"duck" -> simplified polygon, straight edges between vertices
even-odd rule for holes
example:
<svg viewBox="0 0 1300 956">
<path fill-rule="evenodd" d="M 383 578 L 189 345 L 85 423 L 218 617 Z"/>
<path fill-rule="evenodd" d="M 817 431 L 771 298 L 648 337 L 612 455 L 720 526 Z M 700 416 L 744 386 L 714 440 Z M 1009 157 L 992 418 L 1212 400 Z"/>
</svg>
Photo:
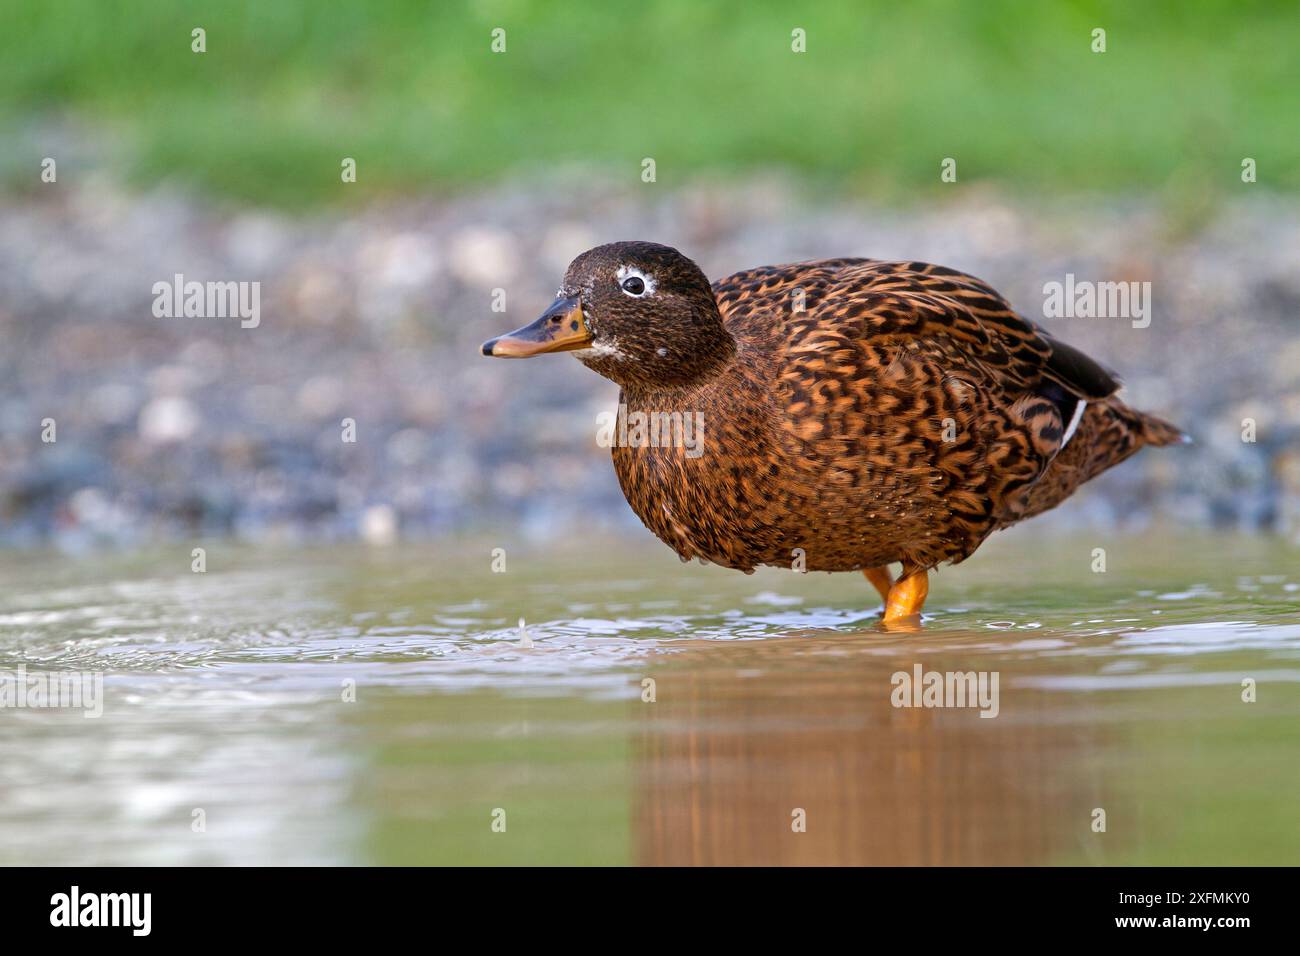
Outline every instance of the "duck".
<svg viewBox="0 0 1300 956">
<path fill-rule="evenodd" d="M 1179 427 L 1123 403 L 1117 375 L 1016 312 L 988 283 L 960 271 L 920 261 L 838 258 L 752 268 L 712 282 L 692 260 L 672 247 L 644 240 L 601 244 L 577 256 L 567 268 L 554 302 L 532 323 L 482 344 L 483 356 L 519 359 L 563 351 L 620 387 L 619 412 L 639 421 L 698 422 L 704 435 L 693 452 L 669 430 L 628 429 L 634 439 L 611 442 L 612 463 L 625 498 L 645 526 L 686 561 L 694 559 L 749 573 L 764 565 L 807 571 L 860 572 L 882 597 L 884 628 L 917 629 L 928 592 L 930 571 L 968 558 L 994 532 L 1058 506 L 1086 482 L 1147 446 L 1164 446 L 1187 440 Z"/>
</svg>

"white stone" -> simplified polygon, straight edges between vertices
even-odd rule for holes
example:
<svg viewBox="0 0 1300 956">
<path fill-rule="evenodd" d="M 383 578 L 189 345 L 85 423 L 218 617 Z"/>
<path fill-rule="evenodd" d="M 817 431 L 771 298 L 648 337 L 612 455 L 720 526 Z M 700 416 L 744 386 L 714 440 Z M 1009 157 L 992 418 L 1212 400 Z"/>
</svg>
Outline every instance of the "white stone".
<svg viewBox="0 0 1300 956">
<path fill-rule="evenodd" d="M 170 443 L 183 441 L 193 436 L 200 424 L 200 418 L 194 406 L 185 398 L 174 396 L 164 396 L 152 400 L 141 411 L 137 426 L 141 438 L 152 443 Z"/>
</svg>

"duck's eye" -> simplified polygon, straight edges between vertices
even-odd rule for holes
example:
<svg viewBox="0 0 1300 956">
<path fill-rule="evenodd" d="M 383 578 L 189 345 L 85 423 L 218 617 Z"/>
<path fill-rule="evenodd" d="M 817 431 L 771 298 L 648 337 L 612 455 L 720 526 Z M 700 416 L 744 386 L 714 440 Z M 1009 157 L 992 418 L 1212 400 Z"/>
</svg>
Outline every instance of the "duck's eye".
<svg viewBox="0 0 1300 956">
<path fill-rule="evenodd" d="M 637 296 L 644 294 L 646 288 L 644 280 L 638 276 L 630 276 L 622 281 L 621 286 L 622 290 L 630 295 Z"/>
</svg>

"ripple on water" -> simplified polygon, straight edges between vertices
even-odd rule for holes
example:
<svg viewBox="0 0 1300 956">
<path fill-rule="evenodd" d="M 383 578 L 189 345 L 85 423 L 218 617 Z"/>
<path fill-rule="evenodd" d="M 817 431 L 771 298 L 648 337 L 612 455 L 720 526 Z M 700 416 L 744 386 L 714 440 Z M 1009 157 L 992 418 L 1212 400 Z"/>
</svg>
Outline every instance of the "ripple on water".
<svg viewBox="0 0 1300 956">
<path fill-rule="evenodd" d="M 1110 681 L 1194 682 L 1216 672 L 1214 655 L 1253 650 L 1293 658 L 1300 649 L 1300 624 L 1209 615 L 1223 594 L 1205 582 L 1166 591 L 1136 591 L 1121 597 L 1117 615 L 1096 607 L 1017 611 L 1015 603 L 973 600 L 927 614 L 925 632 L 904 636 L 881 633 L 875 609 L 805 604 L 805 597 L 754 586 L 684 601 L 635 578 L 601 582 L 597 590 L 612 600 L 590 600 L 594 589 L 575 587 L 570 595 L 532 584 L 522 591 L 549 598 L 555 612 L 520 626 L 493 601 L 478 599 L 419 604 L 403 591 L 400 600 L 386 600 L 382 588 L 370 607 L 344 606 L 336 580 L 293 571 L 148 578 L 9 595 L 0 602 L 0 669 L 24 662 L 52 669 L 102 669 L 110 683 L 130 693 L 154 694 L 170 680 L 188 681 L 194 672 L 261 693 L 284 689 L 334 694 L 343 675 L 370 685 L 448 691 L 494 689 L 621 696 L 647 661 L 710 645 L 781 638 L 837 638 L 818 652 L 884 655 L 955 651 L 1038 663 L 1039 678 L 1062 690 Z M 1279 595 L 1289 595 L 1284 575 L 1239 580 Z M 1052 661 L 1096 659 L 1091 677 Z M 1120 673 L 1105 669 L 1120 658 L 1135 662 L 1135 671 Z"/>
</svg>

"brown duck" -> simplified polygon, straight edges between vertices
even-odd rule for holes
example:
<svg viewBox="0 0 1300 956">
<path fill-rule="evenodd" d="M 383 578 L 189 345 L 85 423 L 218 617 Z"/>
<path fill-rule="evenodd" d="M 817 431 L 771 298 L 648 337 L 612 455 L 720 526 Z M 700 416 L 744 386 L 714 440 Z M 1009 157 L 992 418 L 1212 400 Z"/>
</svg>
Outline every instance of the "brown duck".
<svg viewBox="0 0 1300 956">
<path fill-rule="evenodd" d="M 696 558 L 748 572 L 760 565 L 863 572 L 885 600 L 884 623 L 913 625 L 927 595 L 929 569 L 970 556 L 991 532 L 1056 506 L 1086 481 L 1147 445 L 1167 445 L 1183 439 L 1177 428 L 1120 402 L 1117 379 L 1098 363 L 1024 319 L 989 285 L 960 271 L 924 263 L 847 258 L 756 268 L 710 283 L 695 263 L 674 249 L 650 242 L 621 242 L 593 248 L 571 262 L 556 300 L 536 322 L 482 345 L 484 355 L 515 358 L 565 350 L 619 386 L 628 417 L 678 415 L 703 424 L 703 444 L 693 452 L 681 443 L 642 441 L 612 448 L 614 466 L 626 498 L 643 523 L 685 560 Z M 902 564 L 896 581 L 888 567 Z"/>
</svg>

